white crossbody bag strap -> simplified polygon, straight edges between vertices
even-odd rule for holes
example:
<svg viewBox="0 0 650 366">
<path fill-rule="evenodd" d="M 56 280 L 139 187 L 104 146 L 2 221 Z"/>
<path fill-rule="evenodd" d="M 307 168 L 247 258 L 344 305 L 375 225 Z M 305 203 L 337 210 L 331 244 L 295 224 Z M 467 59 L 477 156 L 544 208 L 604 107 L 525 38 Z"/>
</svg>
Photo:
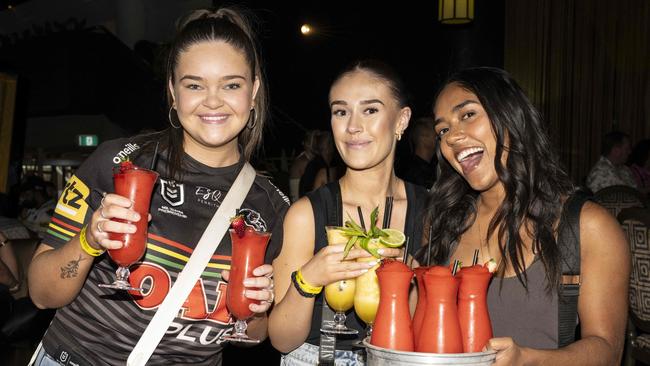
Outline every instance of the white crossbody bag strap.
<svg viewBox="0 0 650 366">
<path fill-rule="evenodd" d="M 177 279 L 131 353 L 127 361 L 127 366 L 144 366 L 151 356 L 180 308 L 189 295 L 192 289 L 209 262 L 230 225 L 230 219 L 241 206 L 253 183 L 256 173 L 250 164 L 245 163 L 223 201 L 211 220 L 183 269 L 179 274 Z"/>
</svg>

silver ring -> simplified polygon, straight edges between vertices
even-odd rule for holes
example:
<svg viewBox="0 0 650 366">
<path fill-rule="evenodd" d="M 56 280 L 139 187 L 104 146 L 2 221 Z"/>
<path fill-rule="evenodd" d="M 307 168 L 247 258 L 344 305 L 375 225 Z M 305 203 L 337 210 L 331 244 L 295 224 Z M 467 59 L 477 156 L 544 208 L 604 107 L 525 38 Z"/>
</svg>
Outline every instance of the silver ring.
<svg viewBox="0 0 650 366">
<path fill-rule="evenodd" d="M 104 232 L 101 227 L 100 224 L 105 221 L 98 221 L 96 225 L 96 227 L 99 233 L 104 233 Z"/>
<path fill-rule="evenodd" d="M 110 219 L 104 215 L 103 212 L 104 207 L 102 206 L 100 206 L 100 211 L 99 209 L 100 216 L 104 219 Z"/>
<path fill-rule="evenodd" d="M 107 193 L 108 192 L 103 192 L 102 194 L 102 198 L 100 202 L 100 208 L 103 208 L 104 206 L 104 201 L 106 197 Z"/>
<path fill-rule="evenodd" d="M 269 277 L 270 283 L 270 284 L 267 288 L 267 289 L 272 290 L 274 290 L 274 281 L 273 279 Z"/>
<path fill-rule="evenodd" d="M 270 304 L 273 304 L 274 302 L 275 295 L 273 290 L 270 288 L 267 289 L 270 290 L 271 298 L 267 300 L 264 301 L 268 303 Z"/>
</svg>

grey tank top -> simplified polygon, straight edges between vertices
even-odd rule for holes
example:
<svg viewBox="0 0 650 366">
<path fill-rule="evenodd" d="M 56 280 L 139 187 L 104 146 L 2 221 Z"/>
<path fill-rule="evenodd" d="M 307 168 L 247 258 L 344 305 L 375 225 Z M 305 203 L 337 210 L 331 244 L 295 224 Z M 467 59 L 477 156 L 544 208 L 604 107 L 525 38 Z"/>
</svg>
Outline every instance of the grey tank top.
<svg viewBox="0 0 650 366">
<path fill-rule="evenodd" d="M 526 270 L 528 281 L 528 292 L 515 276 L 501 279 L 496 277 L 490 283 L 487 296 L 488 308 L 493 330 L 494 337 L 511 337 L 518 345 L 540 349 L 558 349 L 558 296 L 557 291 L 546 292 L 546 286 L 545 269 L 542 261 L 536 259 Z"/>
</svg>

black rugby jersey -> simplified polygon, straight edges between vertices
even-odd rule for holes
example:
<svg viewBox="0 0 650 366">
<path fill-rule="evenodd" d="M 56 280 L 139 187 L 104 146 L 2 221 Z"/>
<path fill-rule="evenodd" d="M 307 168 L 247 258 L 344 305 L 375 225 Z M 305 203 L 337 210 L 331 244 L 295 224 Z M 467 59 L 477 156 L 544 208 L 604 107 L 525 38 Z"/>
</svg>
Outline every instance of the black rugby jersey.
<svg viewBox="0 0 650 366">
<path fill-rule="evenodd" d="M 208 167 L 186 155 L 185 172 L 181 183 L 162 176 L 166 166 L 165 154 L 161 153 L 155 169 L 162 174 L 155 186 L 150 209 L 152 217 L 149 228 L 146 252 L 140 262 L 130 267 L 130 282 L 144 288 L 144 295 L 118 290 L 100 288 L 97 284 L 113 282 L 117 265 L 105 254 L 97 258 L 79 294 L 72 303 L 58 310 L 43 340 L 44 349 L 55 358 L 66 357 L 77 363 L 93 365 L 124 365 L 128 356 L 187 261 L 206 227 L 243 165 L 243 160 L 232 166 L 221 168 Z M 147 365 L 220 365 L 222 345 L 218 338 L 222 335 L 232 333 L 232 324 L 225 304 L 227 285 L 221 278 L 221 270 L 230 268 L 231 241 L 227 233 L 213 257 L 149 361 Z M 101 144 L 68 181 L 55 210 L 44 243 L 56 248 L 63 245 L 79 232 L 100 204 L 102 191 L 113 192 L 112 169 L 124 157 L 128 156 L 135 165 L 149 168 L 152 157 L 139 153 L 141 146 L 128 139 L 118 139 Z M 272 231 L 266 259 L 268 264 L 278 252 L 282 242 L 282 221 L 289 204 L 288 198 L 266 178 L 258 175 L 241 208 L 255 223 L 258 229 Z"/>
</svg>

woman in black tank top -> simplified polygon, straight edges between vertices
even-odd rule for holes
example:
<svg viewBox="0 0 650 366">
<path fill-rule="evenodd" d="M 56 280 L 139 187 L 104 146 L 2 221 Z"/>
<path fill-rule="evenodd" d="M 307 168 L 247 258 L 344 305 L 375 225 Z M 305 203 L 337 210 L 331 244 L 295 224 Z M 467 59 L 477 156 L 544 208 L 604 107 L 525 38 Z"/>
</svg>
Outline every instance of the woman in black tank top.
<svg viewBox="0 0 650 366">
<path fill-rule="evenodd" d="M 273 263 L 276 273 L 276 303 L 269 320 L 269 335 L 274 346 L 283 353 L 288 353 L 283 359 L 284 365 L 305 365 L 318 363 L 319 357 L 319 335 L 322 294 L 308 298 L 292 284 L 291 273 L 298 270 L 310 286 L 319 287 L 344 279 L 355 278 L 373 267 L 374 263 L 342 262 L 342 247 L 327 245 L 324 227 L 327 223 L 340 225 L 343 218 L 348 219 L 348 215 L 356 221 L 370 222 L 370 212 L 379 206 L 379 223 L 386 214 L 391 216 L 388 226 L 412 234 L 411 247 L 416 247 L 415 236 L 421 237 L 421 226 L 418 222 L 423 207 L 424 189 L 409 185 L 395 176 L 393 166 L 396 143 L 408 125 L 411 112 L 405 101 L 402 85 L 394 73 L 383 64 L 368 61 L 357 63 L 340 74 L 330 89 L 331 124 L 336 147 L 347 166 L 345 174 L 339 181 L 328 184 L 292 205 L 285 218 L 283 250 Z M 346 360 L 347 364 L 363 364 L 363 360 L 341 340 L 336 339 L 336 363 Z M 351 259 L 370 256 L 364 251 L 354 248 L 346 258 Z M 400 249 L 384 249 L 383 255 L 391 257 L 401 256 Z M 392 215 L 385 212 L 386 196 L 393 196 Z M 363 330 L 363 324 L 354 323 L 354 315 L 350 311 L 348 325 Z M 328 216 L 338 213 L 337 219 L 327 220 Z M 357 207 L 361 208 L 362 217 L 359 217 Z"/>
<path fill-rule="evenodd" d="M 630 261 L 626 240 L 617 222 L 602 208 L 592 203 L 573 199 L 573 186 L 561 167 L 539 115 L 516 82 L 503 70 L 488 68 L 465 69 L 450 78 L 439 93 L 434 108 L 436 132 L 440 141 L 437 148 L 439 175 L 430 195 L 428 218 L 432 233 L 429 245 L 419 253 L 421 259 L 431 257 L 434 263 L 445 263 L 457 259 L 470 264 L 475 250 L 479 249 L 481 264 L 493 257 L 499 265 L 489 291 L 488 302 L 495 337 L 485 347 L 498 351 L 496 365 L 550 364 L 595 365 L 613 365 L 619 362 L 623 346 L 627 311 L 627 291 Z M 560 298 L 567 298 L 570 287 L 580 285 L 576 314 L 566 313 Z M 578 314 L 582 339 L 572 342 Z M 568 321 L 559 319 L 561 314 L 569 314 Z M 575 211 L 575 220 L 570 220 L 570 211 Z"/>
</svg>

